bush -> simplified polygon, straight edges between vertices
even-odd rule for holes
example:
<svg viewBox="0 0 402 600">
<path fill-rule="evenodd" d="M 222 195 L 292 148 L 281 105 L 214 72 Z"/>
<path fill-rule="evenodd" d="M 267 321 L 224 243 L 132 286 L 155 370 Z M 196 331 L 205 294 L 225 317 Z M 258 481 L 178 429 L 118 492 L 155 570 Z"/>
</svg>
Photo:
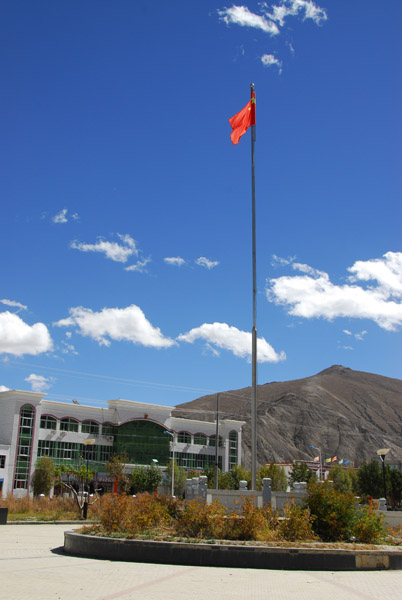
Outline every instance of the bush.
<svg viewBox="0 0 402 600">
<path fill-rule="evenodd" d="M 347 541 L 355 537 L 359 542 L 376 543 L 384 536 L 384 530 L 382 526 L 382 520 L 371 507 L 363 506 L 356 507 L 356 500 L 352 494 L 343 494 L 333 488 L 331 484 L 326 482 L 322 484 L 310 484 L 306 499 L 306 505 L 310 510 L 313 521 L 313 529 L 322 541 L 328 542 Z"/>
<path fill-rule="evenodd" d="M 226 511 L 219 501 L 214 501 L 212 504 L 202 503 L 192 499 L 186 506 L 181 516 L 177 522 L 177 533 L 182 536 L 198 538 L 224 538 L 225 524 Z"/>
<path fill-rule="evenodd" d="M 111 534 L 119 532 L 131 535 L 138 533 L 143 533 L 155 529 L 162 524 L 169 521 L 171 518 L 169 514 L 168 505 L 160 502 L 159 498 L 145 493 L 133 498 L 124 494 L 114 496 L 109 494 L 105 499 L 100 521 L 101 525 L 105 532 Z"/>
<path fill-rule="evenodd" d="M 279 537 L 280 537 L 287 541 L 316 539 L 313 529 L 313 520 L 309 509 L 292 502 L 292 503 L 286 505 L 284 511 L 284 519 L 279 522 L 278 531 Z"/>
<path fill-rule="evenodd" d="M 42 494 L 48 496 L 52 487 L 54 483 L 55 473 L 55 467 L 53 459 L 47 456 L 42 456 L 44 457 L 39 458 L 36 464 L 34 472 L 32 478 L 33 490 L 34 496 L 38 496 Z"/>
</svg>

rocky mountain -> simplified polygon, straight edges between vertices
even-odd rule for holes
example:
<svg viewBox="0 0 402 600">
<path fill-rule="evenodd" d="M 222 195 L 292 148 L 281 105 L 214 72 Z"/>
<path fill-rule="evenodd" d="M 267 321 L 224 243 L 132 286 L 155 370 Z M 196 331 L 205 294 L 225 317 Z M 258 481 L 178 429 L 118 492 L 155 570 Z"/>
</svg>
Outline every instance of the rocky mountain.
<svg viewBox="0 0 402 600">
<path fill-rule="evenodd" d="M 309 460 L 319 454 L 308 446 L 313 445 L 321 449 L 322 459 L 336 456 L 340 459 L 354 461 L 356 466 L 375 457 L 379 448 L 391 448 L 387 463 L 396 464 L 402 463 L 402 381 L 374 374 L 356 371 L 339 365 L 335 365 L 311 377 L 284 382 L 273 382 L 258 386 L 257 419 L 257 452 L 259 465 L 271 461 L 280 462 L 298 460 Z M 251 436 L 250 425 L 251 403 L 251 387 L 220 393 L 220 419 L 244 420 L 246 424 L 243 429 L 243 452 L 245 467 L 250 468 L 250 454 Z M 204 420 L 215 420 L 217 395 L 213 394 L 177 406 L 174 412 L 175 416 Z"/>
</svg>

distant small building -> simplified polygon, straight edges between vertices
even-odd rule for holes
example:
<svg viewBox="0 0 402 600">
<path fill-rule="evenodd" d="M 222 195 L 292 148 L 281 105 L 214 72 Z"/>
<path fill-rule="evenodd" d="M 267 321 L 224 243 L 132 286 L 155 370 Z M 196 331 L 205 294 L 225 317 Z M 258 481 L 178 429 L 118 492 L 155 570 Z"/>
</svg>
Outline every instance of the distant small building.
<svg viewBox="0 0 402 600">
<path fill-rule="evenodd" d="M 17 390 L 0 391 L 0 495 L 24 496 L 31 493 L 31 481 L 37 459 L 45 455 L 53 458 L 56 464 L 72 464 L 77 467 L 84 460 L 100 481 L 107 479 L 105 464 L 113 454 L 127 454 L 129 466 L 157 464 L 165 468 L 174 454 L 177 464 L 187 469 L 201 469 L 215 463 L 216 443 L 216 423 L 180 418 L 172 416 L 173 407 L 117 399 L 107 401 L 107 408 L 81 405 L 75 402 L 69 403 L 46 400 L 43 394 Z M 242 421 L 219 420 L 218 466 L 225 472 L 241 462 Z M 91 446 L 83 443 L 87 439 L 95 440 Z"/>
</svg>

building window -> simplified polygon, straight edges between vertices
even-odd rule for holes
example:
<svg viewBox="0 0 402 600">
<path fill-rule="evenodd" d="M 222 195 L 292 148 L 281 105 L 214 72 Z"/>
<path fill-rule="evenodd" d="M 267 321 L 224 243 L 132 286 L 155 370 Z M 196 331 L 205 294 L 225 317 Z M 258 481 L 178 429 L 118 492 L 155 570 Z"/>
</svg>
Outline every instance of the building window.
<svg viewBox="0 0 402 600">
<path fill-rule="evenodd" d="M 209 446 L 214 447 L 215 447 L 216 443 L 216 435 L 211 435 L 209 438 Z M 219 436 L 219 447 L 222 447 L 223 445 L 222 436 Z"/>
<path fill-rule="evenodd" d="M 0 468 L 5 468 L 5 466 L 6 456 L 4 455 L 0 455 Z"/>
<path fill-rule="evenodd" d="M 47 456 L 53 458 L 57 457 L 56 456 L 55 447 L 56 442 L 52 441 L 44 440 L 39 440 L 38 443 L 38 458 L 42 457 L 43 456 Z"/>
<path fill-rule="evenodd" d="M 63 461 L 65 460 L 72 461 L 78 461 L 78 454 L 79 444 L 72 443 L 66 442 L 59 442 L 58 447 L 59 445 L 58 452 L 58 458 Z"/>
<path fill-rule="evenodd" d="M 85 461 L 96 461 L 97 457 L 97 453 L 98 447 L 94 445 L 86 445 L 82 444 L 81 447 L 81 453 Z"/>
<path fill-rule="evenodd" d="M 116 433 L 116 426 L 111 423 L 103 423 L 102 426 L 102 435 L 107 436 L 114 436 Z"/>
<path fill-rule="evenodd" d="M 237 455 L 238 441 L 238 437 L 237 432 L 233 431 L 231 431 L 229 437 L 229 470 L 230 470 L 235 466 L 237 465 Z"/>
<path fill-rule="evenodd" d="M 194 444 L 199 445 L 206 446 L 207 444 L 207 437 L 206 435 L 201 433 L 198 433 L 194 435 Z"/>
<path fill-rule="evenodd" d="M 14 479 L 14 489 L 28 489 L 32 442 L 34 418 L 35 414 L 34 408 L 30 405 L 23 405 L 20 410 L 20 420 L 17 447 L 16 463 Z"/>
<path fill-rule="evenodd" d="M 177 442 L 180 443 L 191 444 L 191 434 L 187 433 L 189 432 L 182 431 L 178 433 Z"/>
<path fill-rule="evenodd" d="M 209 465 L 215 464 L 215 456 L 210 455 L 180 452 L 175 452 L 175 460 L 177 461 L 177 465 L 186 469 L 196 469 L 203 470 Z M 221 470 L 222 468 L 222 457 L 218 457 L 218 465 Z M 171 456 L 172 459 L 172 453 Z"/>
<path fill-rule="evenodd" d="M 81 429 L 82 433 L 97 434 L 99 433 L 99 424 L 94 421 L 87 420 L 82 422 L 82 427 Z"/>
<path fill-rule="evenodd" d="M 63 431 L 78 432 L 78 423 L 79 422 L 74 419 L 70 418 L 65 418 L 60 421 L 60 430 Z"/>
<path fill-rule="evenodd" d="M 40 424 L 40 428 L 42 428 L 52 430 L 56 430 L 57 420 L 53 417 L 46 415 L 42 416 L 41 415 Z"/>
<path fill-rule="evenodd" d="M 109 461 L 112 453 L 112 447 L 110 446 L 99 446 L 100 454 L 99 453 L 99 458 L 101 463 L 105 463 Z"/>
</svg>

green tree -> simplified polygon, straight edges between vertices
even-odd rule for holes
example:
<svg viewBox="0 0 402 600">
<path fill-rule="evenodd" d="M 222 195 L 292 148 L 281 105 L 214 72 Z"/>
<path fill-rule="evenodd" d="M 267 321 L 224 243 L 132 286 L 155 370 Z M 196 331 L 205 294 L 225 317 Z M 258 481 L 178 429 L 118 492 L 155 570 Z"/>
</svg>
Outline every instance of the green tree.
<svg viewBox="0 0 402 600">
<path fill-rule="evenodd" d="M 257 488 L 259 491 L 262 487 L 262 480 L 265 478 L 271 478 L 271 487 L 272 491 L 286 491 L 288 484 L 286 474 L 284 468 L 274 463 L 271 463 L 260 468 L 257 472 Z"/>
<path fill-rule="evenodd" d="M 131 474 L 131 489 L 135 494 L 143 492 L 152 493 L 156 491 L 162 480 L 162 474 L 158 467 L 153 465 L 149 466 L 139 466 L 135 467 Z"/>
<path fill-rule="evenodd" d="M 370 463 L 365 463 L 359 468 L 357 472 L 359 484 L 359 494 L 362 496 L 377 498 L 383 497 L 384 491 L 382 469 L 377 459 L 373 459 Z"/>
<path fill-rule="evenodd" d="M 390 485 L 390 496 L 392 507 L 394 509 L 400 506 L 402 501 L 402 473 L 398 469 L 392 468 L 387 467 Z"/>
<path fill-rule="evenodd" d="M 186 472 L 184 468 L 178 466 L 176 460 L 174 462 L 174 496 L 184 496 L 186 482 L 187 476 Z M 172 476 L 172 459 L 169 463 L 167 470 L 168 483 L 169 487 L 169 491 L 171 490 Z"/>
<path fill-rule="evenodd" d="M 351 485 L 352 492 L 356 495 L 359 495 L 359 483 L 357 471 L 352 467 L 351 467 L 346 470 L 346 473 L 350 481 Z"/>
<path fill-rule="evenodd" d="M 247 481 L 247 488 L 250 489 L 251 487 L 251 472 L 247 470 L 241 465 L 234 465 L 231 470 L 230 473 L 233 483 L 232 489 L 240 489 L 240 481 Z"/>
<path fill-rule="evenodd" d="M 55 474 L 55 467 L 53 459 L 47 456 L 42 456 L 44 457 L 39 458 L 36 464 L 32 479 L 33 489 L 34 496 L 39 496 L 40 494 L 49 495 L 51 489 L 54 484 Z"/>
<path fill-rule="evenodd" d="M 333 481 L 334 489 L 344 494 L 351 494 L 353 491 L 352 485 L 352 481 L 348 474 L 346 470 L 343 469 L 339 464 L 331 468 L 329 479 Z"/>
<path fill-rule="evenodd" d="M 312 470 L 309 469 L 306 463 L 302 462 L 298 462 L 294 461 L 288 479 L 291 490 L 294 486 L 294 483 L 299 482 L 304 482 L 308 483 L 314 479 L 315 482 L 315 476 Z"/>
</svg>

